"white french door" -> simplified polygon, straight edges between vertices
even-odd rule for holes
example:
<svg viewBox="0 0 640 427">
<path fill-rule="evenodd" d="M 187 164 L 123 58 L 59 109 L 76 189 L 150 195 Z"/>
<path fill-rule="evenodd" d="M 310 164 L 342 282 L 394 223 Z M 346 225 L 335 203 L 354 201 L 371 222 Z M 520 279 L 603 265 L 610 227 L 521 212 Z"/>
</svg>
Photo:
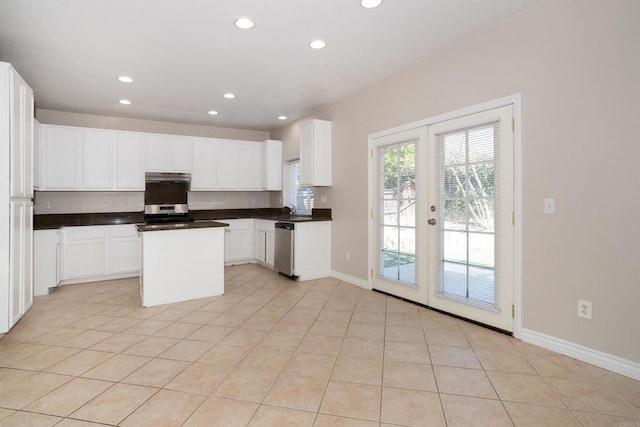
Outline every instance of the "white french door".
<svg viewBox="0 0 640 427">
<path fill-rule="evenodd" d="M 513 106 L 509 105 L 372 139 L 373 192 L 373 288 L 508 331 L 513 331 L 512 309 L 514 289 L 514 228 L 512 222 L 514 207 L 514 165 Z"/>
<path fill-rule="evenodd" d="M 420 165 L 426 163 L 427 147 L 427 130 L 425 126 L 408 131 L 396 133 L 373 140 L 372 152 L 375 171 L 373 175 L 374 225 L 374 272 L 372 276 L 373 288 L 414 301 L 427 304 L 428 300 L 427 273 L 427 229 L 419 224 L 418 218 L 424 217 L 428 193 L 427 180 L 423 178 L 426 171 Z"/>
<path fill-rule="evenodd" d="M 514 139 L 512 126 L 513 106 L 506 106 L 431 125 L 428 129 L 430 182 L 429 196 L 430 204 L 429 233 L 429 306 L 508 331 L 513 331 L 512 313 L 514 281 L 514 230 L 512 219 L 514 208 Z"/>
</svg>

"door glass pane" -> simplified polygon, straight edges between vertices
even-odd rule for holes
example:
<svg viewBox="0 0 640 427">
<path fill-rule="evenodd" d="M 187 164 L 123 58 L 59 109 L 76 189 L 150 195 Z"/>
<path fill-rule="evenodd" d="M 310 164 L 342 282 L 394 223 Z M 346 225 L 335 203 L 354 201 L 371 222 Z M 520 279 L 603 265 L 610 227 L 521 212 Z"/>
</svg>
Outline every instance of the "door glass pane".
<svg viewBox="0 0 640 427">
<path fill-rule="evenodd" d="M 441 254 L 441 265 L 436 276 L 441 282 L 439 287 L 440 293 L 477 303 L 494 304 L 495 298 L 495 228 L 496 192 L 494 179 L 497 136 L 497 123 L 492 123 L 465 129 L 461 129 L 441 135 L 437 137 L 440 170 L 438 203 L 442 210 L 440 217 L 442 221 L 438 228 Z"/>
<path fill-rule="evenodd" d="M 379 221 L 380 257 L 377 274 L 383 278 L 415 286 L 416 218 L 416 144 L 412 141 L 378 148 L 378 189 L 379 210 L 378 215 Z"/>
</svg>

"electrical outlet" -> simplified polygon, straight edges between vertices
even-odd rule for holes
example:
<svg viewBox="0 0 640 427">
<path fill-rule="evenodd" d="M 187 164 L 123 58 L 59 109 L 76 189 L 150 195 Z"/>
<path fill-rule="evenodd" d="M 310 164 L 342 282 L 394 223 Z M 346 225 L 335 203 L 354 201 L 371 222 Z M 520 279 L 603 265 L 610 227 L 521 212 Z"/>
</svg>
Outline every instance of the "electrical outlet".
<svg viewBox="0 0 640 427">
<path fill-rule="evenodd" d="M 215 205 L 216 203 L 215 199 L 211 199 L 211 205 Z"/>
<path fill-rule="evenodd" d="M 592 318 L 592 302 L 588 301 L 580 300 L 578 300 L 578 315 L 579 317 L 591 320 Z"/>
<path fill-rule="evenodd" d="M 323 195 L 320 199 L 321 199 L 320 202 L 324 204 L 327 203 L 327 196 Z"/>
<path fill-rule="evenodd" d="M 254 205 L 256 204 L 256 202 L 255 198 L 251 198 L 251 204 Z"/>
<path fill-rule="evenodd" d="M 49 209 L 51 208 L 51 204 L 50 201 L 45 201 L 44 204 L 45 209 Z"/>
<path fill-rule="evenodd" d="M 350 253 L 348 252 L 346 252 L 345 256 L 345 260 L 348 261 L 350 261 Z"/>
<path fill-rule="evenodd" d="M 111 201 L 109 200 L 107 200 L 104 205 L 105 208 L 110 208 L 111 206 Z"/>
</svg>

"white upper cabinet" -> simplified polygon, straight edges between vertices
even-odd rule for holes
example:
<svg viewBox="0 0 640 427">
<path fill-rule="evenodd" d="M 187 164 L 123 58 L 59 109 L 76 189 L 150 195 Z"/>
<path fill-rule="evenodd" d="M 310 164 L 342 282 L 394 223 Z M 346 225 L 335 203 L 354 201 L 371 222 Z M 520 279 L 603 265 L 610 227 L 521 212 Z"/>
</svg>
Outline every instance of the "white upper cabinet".
<svg viewBox="0 0 640 427">
<path fill-rule="evenodd" d="M 111 130 L 50 125 L 41 125 L 37 163 L 39 168 L 37 188 L 42 191 L 111 191 L 115 190 L 140 191 L 144 190 L 144 142 L 141 134 L 130 132 L 117 132 Z"/>
<path fill-rule="evenodd" d="M 263 143 L 257 142 L 244 141 L 239 143 L 240 147 L 240 154 L 237 171 L 238 177 L 238 188 L 246 190 L 263 190 L 263 175 L 264 171 L 263 152 Z"/>
<path fill-rule="evenodd" d="M 236 190 L 239 186 L 239 174 L 238 167 L 240 160 L 240 146 L 239 141 L 231 140 L 218 140 L 217 143 L 216 165 L 217 177 L 217 189 L 222 190 Z"/>
<path fill-rule="evenodd" d="M 10 152 L 11 156 L 10 165 L 10 197 L 33 197 L 33 191 L 33 144 L 34 126 L 33 111 L 34 105 L 33 92 L 25 82 L 10 66 L 8 69 L 10 88 L 9 96 L 11 113 L 10 118 Z"/>
<path fill-rule="evenodd" d="M 157 172 L 192 172 L 192 150 L 193 138 L 189 137 L 157 134 L 145 134 L 146 156 L 146 170 Z"/>
<path fill-rule="evenodd" d="M 191 191 L 206 191 L 215 190 L 217 185 L 216 157 L 217 147 L 216 140 L 208 138 L 195 138 L 193 141 L 193 157 L 192 172 Z"/>
<path fill-rule="evenodd" d="M 116 132 L 116 184 L 118 189 L 122 190 L 141 191 L 145 191 L 145 176 L 144 171 L 145 155 L 143 134 L 130 132 Z"/>
<path fill-rule="evenodd" d="M 263 189 L 271 191 L 282 191 L 282 142 L 277 140 L 266 140 L 264 143 L 264 174 Z"/>
<path fill-rule="evenodd" d="M 40 165 L 41 169 L 40 178 L 40 189 L 55 190 L 76 190 L 80 189 L 81 156 L 80 131 L 78 128 L 59 126 L 42 125 L 42 138 L 40 150 Z"/>
<path fill-rule="evenodd" d="M 310 120 L 303 123 L 300 130 L 300 186 L 330 186 L 332 173 L 331 168 L 331 122 L 320 120 Z"/>
<path fill-rule="evenodd" d="M 282 189 L 282 142 L 270 140 L 263 142 L 155 134 L 42 124 L 40 128 L 37 164 L 39 169 L 37 187 L 41 191 L 143 191 L 145 187 L 145 172 L 188 172 L 192 174 L 191 191 L 257 191 Z"/>
<path fill-rule="evenodd" d="M 95 129 L 81 129 L 82 153 L 82 188 L 86 190 L 110 190 L 114 188 L 113 175 L 113 134 L 111 131 Z"/>
</svg>

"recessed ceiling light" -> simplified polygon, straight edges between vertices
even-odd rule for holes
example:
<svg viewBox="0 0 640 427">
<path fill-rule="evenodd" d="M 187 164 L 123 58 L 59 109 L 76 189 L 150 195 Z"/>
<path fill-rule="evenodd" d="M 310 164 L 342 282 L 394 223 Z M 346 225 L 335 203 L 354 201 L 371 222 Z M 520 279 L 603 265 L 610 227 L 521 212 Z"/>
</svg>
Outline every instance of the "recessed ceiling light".
<svg viewBox="0 0 640 427">
<path fill-rule="evenodd" d="M 381 5 L 382 4 L 382 0 L 361 0 L 361 6 L 368 9 L 375 8 Z"/>
<path fill-rule="evenodd" d="M 127 76 L 121 76 L 117 78 L 119 79 L 118 80 L 125 83 L 132 83 L 133 81 L 133 79 L 131 77 Z"/>
<path fill-rule="evenodd" d="M 210 110 L 209 112 L 208 110 L 208 114 L 213 116 L 218 115 L 218 112 L 214 110 Z"/>
<path fill-rule="evenodd" d="M 253 28 L 255 24 L 254 22 L 251 18 L 247 17 L 238 17 L 234 22 L 235 26 L 240 29 L 244 29 L 245 30 Z"/>
<path fill-rule="evenodd" d="M 131 103 L 132 102 L 126 99 L 122 99 L 118 101 L 120 102 L 118 103 L 125 105 L 130 105 Z"/>
<path fill-rule="evenodd" d="M 282 115 L 277 118 L 280 120 L 286 120 L 287 118 L 287 116 Z"/>
<path fill-rule="evenodd" d="M 222 96 L 224 96 L 224 98 L 229 99 L 234 99 L 235 97 L 236 96 L 232 93 L 226 93 Z"/>
<path fill-rule="evenodd" d="M 318 39 L 314 39 L 316 40 L 312 40 L 309 44 L 310 47 L 314 49 L 322 49 L 326 47 L 326 42 L 323 42 L 325 41 Z"/>
</svg>

